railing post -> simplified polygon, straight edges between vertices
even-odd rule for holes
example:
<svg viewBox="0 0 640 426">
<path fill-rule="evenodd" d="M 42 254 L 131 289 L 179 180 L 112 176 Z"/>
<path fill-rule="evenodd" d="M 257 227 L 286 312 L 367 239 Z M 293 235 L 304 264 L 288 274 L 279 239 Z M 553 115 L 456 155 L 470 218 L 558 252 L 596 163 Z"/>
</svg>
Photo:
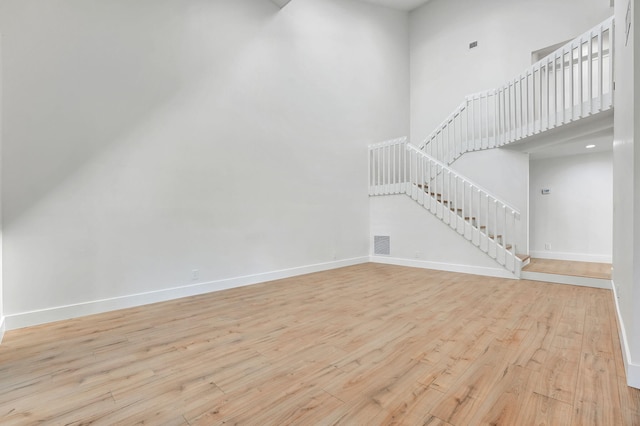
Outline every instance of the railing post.
<svg viewBox="0 0 640 426">
<path fill-rule="evenodd" d="M 464 219 L 467 217 L 466 213 L 466 182 L 463 178 L 462 181 L 462 189 L 461 206 L 462 228 L 463 228 L 462 233 L 466 238 L 466 222 L 468 222 Z M 470 224 L 472 222 L 471 215 L 469 215 L 469 220 Z"/>
<path fill-rule="evenodd" d="M 560 61 L 560 72 L 561 70 L 560 79 L 560 88 L 559 95 L 561 96 L 560 101 L 560 123 L 562 124 L 566 123 L 566 108 L 567 110 L 566 101 L 566 90 L 567 86 L 566 82 L 565 51 L 563 47 L 561 54 Z"/>
<path fill-rule="evenodd" d="M 523 92 L 522 77 L 521 74 L 518 78 L 518 90 L 517 94 L 519 95 L 518 103 L 517 103 L 519 123 L 518 128 L 519 132 L 518 139 L 522 138 L 524 135 L 524 117 L 523 112 L 524 108 L 523 103 Z"/>
<path fill-rule="evenodd" d="M 545 129 L 549 129 L 551 126 L 551 110 L 552 112 L 551 103 L 552 92 L 551 89 L 551 81 L 552 71 L 553 65 L 548 60 L 546 66 L 547 88 L 547 92 L 546 105 L 547 105 Z"/>
<path fill-rule="evenodd" d="M 598 92 L 598 106 L 597 111 L 603 111 L 603 69 L 604 71 L 603 62 L 604 58 L 603 39 L 603 31 L 601 25 L 598 30 Z"/>
<path fill-rule="evenodd" d="M 493 131 L 490 140 L 489 147 L 492 148 L 496 147 L 497 145 L 498 111 L 498 103 L 497 90 L 493 90 L 491 97 L 493 101 Z"/>
<path fill-rule="evenodd" d="M 542 131 L 543 108 L 543 82 L 542 67 L 540 64 L 538 67 L 538 82 L 539 80 L 538 89 L 539 94 L 538 107 L 538 126 L 537 131 L 540 132 Z"/>
<path fill-rule="evenodd" d="M 529 84 L 529 72 L 525 70 L 524 79 L 525 88 L 524 93 L 525 98 L 524 107 L 524 137 L 529 136 L 530 120 L 530 107 Z"/>
<path fill-rule="evenodd" d="M 373 171 L 373 175 L 372 175 L 374 186 L 373 191 L 375 195 L 379 195 L 378 184 L 378 152 L 377 147 L 374 146 L 372 149 L 372 153 L 373 161 L 372 165 Z"/>
<path fill-rule="evenodd" d="M 613 84 L 614 80 L 614 59 L 615 51 L 614 53 L 615 39 L 615 23 L 612 19 L 609 23 L 609 86 L 609 94 L 610 92 L 608 108 L 613 105 L 614 97 L 614 88 Z"/>
<path fill-rule="evenodd" d="M 484 93 L 481 99 L 484 99 L 485 111 L 485 130 L 487 142 L 486 141 L 486 146 L 488 149 L 489 145 L 489 130 L 490 132 L 489 125 L 489 95 Z M 484 143 L 482 143 L 481 147 L 483 148 L 485 147 Z"/>
<path fill-rule="evenodd" d="M 588 110 L 590 114 L 593 113 L 593 38 L 591 30 L 588 36 L 589 37 L 588 42 Z"/>
<path fill-rule="evenodd" d="M 579 106 L 579 110 L 578 112 L 581 119 L 584 115 L 584 76 L 583 78 L 584 70 L 583 71 L 584 65 L 583 40 L 581 37 L 579 40 L 578 55 L 578 76 L 579 94 L 578 98 Z"/>
<path fill-rule="evenodd" d="M 503 205 L 502 207 L 503 213 L 502 217 L 503 225 L 503 229 L 502 236 L 503 234 L 502 245 L 502 250 L 505 256 L 504 261 L 504 265 L 508 268 L 507 262 L 509 257 L 507 255 L 509 251 L 507 248 L 509 241 L 510 234 L 507 228 L 507 207 Z M 511 245 L 513 246 L 513 242 Z"/>
<path fill-rule="evenodd" d="M 574 77 L 573 54 L 573 45 L 571 45 L 568 53 L 569 67 L 569 117 L 570 117 L 569 121 L 574 121 Z"/>
</svg>

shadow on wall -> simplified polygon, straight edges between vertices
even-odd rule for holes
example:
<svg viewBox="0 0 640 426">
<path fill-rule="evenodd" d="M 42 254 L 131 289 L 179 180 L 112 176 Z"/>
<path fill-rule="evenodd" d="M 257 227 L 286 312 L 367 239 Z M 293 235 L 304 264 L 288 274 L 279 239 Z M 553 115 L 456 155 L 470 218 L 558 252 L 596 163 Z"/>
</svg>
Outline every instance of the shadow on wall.
<svg viewBox="0 0 640 426">
<path fill-rule="evenodd" d="M 37 0 L 0 0 L 2 30 L 5 37 L 5 73 L 4 194 L 4 293 L 8 315 L 258 273 L 357 257 L 367 254 L 366 142 L 407 130 L 408 33 L 405 14 L 353 1 L 319 0 L 295 1 L 282 10 L 269 0 L 142 0 L 138 1 L 56 0 L 41 5 Z"/>
<path fill-rule="evenodd" d="M 157 264 L 167 258 L 178 264 L 193 252 L 212 257 L 204 244 L 214 230 L 216 211 L 227 207 L 209 201 L 223 190 L 225 170 L 219 170 L 222 180 L 211 182 L 211 158 L 238 141 L 220 129 L 233 124 L 235 111 L 225 105 L 236 66 L 258 35 L 280 9 L 270 2 L 261 0 L 237 0 L 233 2 L 181 1 L 57 1 L 44 3 L 29 0 L 2 2 L 0 27 L 3 32 L 4 93 L 3 176 L 4 298 L 11 301 L 7 314 L 130 293 L 131 282 L 142 283 L 139 292 L 183 282 L 183 277 L 160 272 Z"/>
<path fill-rule="evenodd" d="M 12 0 L 1 3 L 0 24 L 4 38 L 3 60 L 4 64 L 4 134 L 3 195 L 5 200 L 4 225 L 6 229 L 65 182 L 88 165 L 100 167 L 102 154 L 116 151 L 120 143 L 135 144 L 140 135 L 158 139 L 158 152 L 162 162 L 162 153 L 169 145 L 185 142 L 180 140 L 168 141 L 163 132 L 175 106 L 195 93 L 204 80 L 215 81 L 218 86 L 212 89 L 222 91 L 228 78 L 228 67 L 279 9 L 275 4 L 259 0 L 236 0 L 230 7 L 227 2 L 135 1 L 58 1 Z M 104 163 L 105 167 L 127 167 L 129 159 L 122 155 L 115 164 Z M 213 37 L 221 32 L 228 34 L 228 38 Z M 173 123 L 179 127 L 190 122 Z"/>
</svg>

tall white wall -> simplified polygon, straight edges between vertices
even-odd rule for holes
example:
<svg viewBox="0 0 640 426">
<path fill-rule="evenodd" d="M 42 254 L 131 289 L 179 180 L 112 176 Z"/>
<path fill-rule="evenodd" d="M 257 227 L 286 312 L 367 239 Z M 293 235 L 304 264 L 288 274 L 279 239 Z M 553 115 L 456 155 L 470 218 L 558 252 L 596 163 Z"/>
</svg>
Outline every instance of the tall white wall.
<svg viewBox="0 0 640 426">
<path fill-rule="evenodd" d="M 617 0 L 615 4 L 616 28 L 615 46 L 616 76 L 613 158 L 614 169 L 613 204 L 614 211 L 613 248 L 613 280 L 616 293 L 623 346 L 629 384 L 640 388 L 640 224 L 637 213 L 640 209 L 640 150 L 634 149 L 635 135 L 640 135 L 640 77 L 634 71 L 640 68 L 640 55 L 634 53 L 634 46 L 640 44 L 640 35 L 634 29 L 640 13 L 633 0 Z M 627 37 L 627 23 L 630 23 L 630 32 Z"/>
<path fill-rule="evenodd" d="M 2 163 L 1 159 L 2 157 L 2 134 L 3 136 L 2 127 L 2 121 L 3 117 L 2 112 L 3 98 L 2 81 L 3 83 L 2 74 L 2 60 L 3 56 L 2 43 L 2 35 L 0 32 L 0 343 L 4 335 L 5 326 L 3 295 L 2 263 L 2 249 L 3 245 L 2 240 L 2 195 L 1 188 L 2 186 L 1 181 L 2 175 L 1 171 Z"/>
<path fill-rule="evenodd" d="M 408 132 L 408 14 L 349 0 L 309 0 L 292 2 L 281 10 L 270 1 L 144 0 L 138 1 L 0 0 L 0 13 L 4 66 L 2 189 L 4 205 L 4 306 L 10 327 L 59 317 L 48 313 L 62 307 L 81 306 L 75 314 L 122 306 L 121 299 L 133 295 L 136 303 L 150 302 L 159 291 L 178 288 L 167 295 L 179 295 L 189 285 L 284 270 L 326 263 L 328 267 L 365 259 L 369 250 L 366 145 Z"/>
<path fill-rule="evenodd" d="M 532 160 L 530 166 L 530 252 L 533 257 L 598 262 L 611 262 L 612 257 L 613 189 L 613 163 L 611 150 L 597 153 Z M 546 195 L 542 194 L 541 189 L 549 189 L 550 193 Z M 545 244 L 549 245 L 549 249 L 545 249 Z"/>
</svg>

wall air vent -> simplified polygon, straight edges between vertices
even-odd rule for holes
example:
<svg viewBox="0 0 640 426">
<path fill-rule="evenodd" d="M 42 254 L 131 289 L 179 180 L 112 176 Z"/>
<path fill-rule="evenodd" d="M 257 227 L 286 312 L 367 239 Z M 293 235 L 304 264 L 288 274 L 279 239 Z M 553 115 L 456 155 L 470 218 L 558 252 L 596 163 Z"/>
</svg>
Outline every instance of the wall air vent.
<svg viewBox="0 0 640 426">
<path fill-rule="evenodd" d="M 390 236 L 374 236 L 374 255 L 390 255 Z"/>
</svg>

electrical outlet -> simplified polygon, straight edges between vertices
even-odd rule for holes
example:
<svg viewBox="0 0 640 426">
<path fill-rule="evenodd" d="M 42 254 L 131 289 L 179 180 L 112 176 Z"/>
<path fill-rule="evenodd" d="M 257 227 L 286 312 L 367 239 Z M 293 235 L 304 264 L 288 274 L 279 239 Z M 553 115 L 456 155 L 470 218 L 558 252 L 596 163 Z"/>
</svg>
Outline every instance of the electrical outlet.
<svg viewBox="0 0 640 426">
<path fill-rule="evenodd" d="M 545 243 L 545 247 L 544 245 L 546 251 L 550 251 L 551 249 L 551 244 L 549 243 Z"/>
<path fill-rule="evenodd" d="M 199 277 L 199 271 L 198 269 L 194 269 L 193 271 L 192 269 L 191 279 L 193 280 L 197 280 Z"/>
</svg>

